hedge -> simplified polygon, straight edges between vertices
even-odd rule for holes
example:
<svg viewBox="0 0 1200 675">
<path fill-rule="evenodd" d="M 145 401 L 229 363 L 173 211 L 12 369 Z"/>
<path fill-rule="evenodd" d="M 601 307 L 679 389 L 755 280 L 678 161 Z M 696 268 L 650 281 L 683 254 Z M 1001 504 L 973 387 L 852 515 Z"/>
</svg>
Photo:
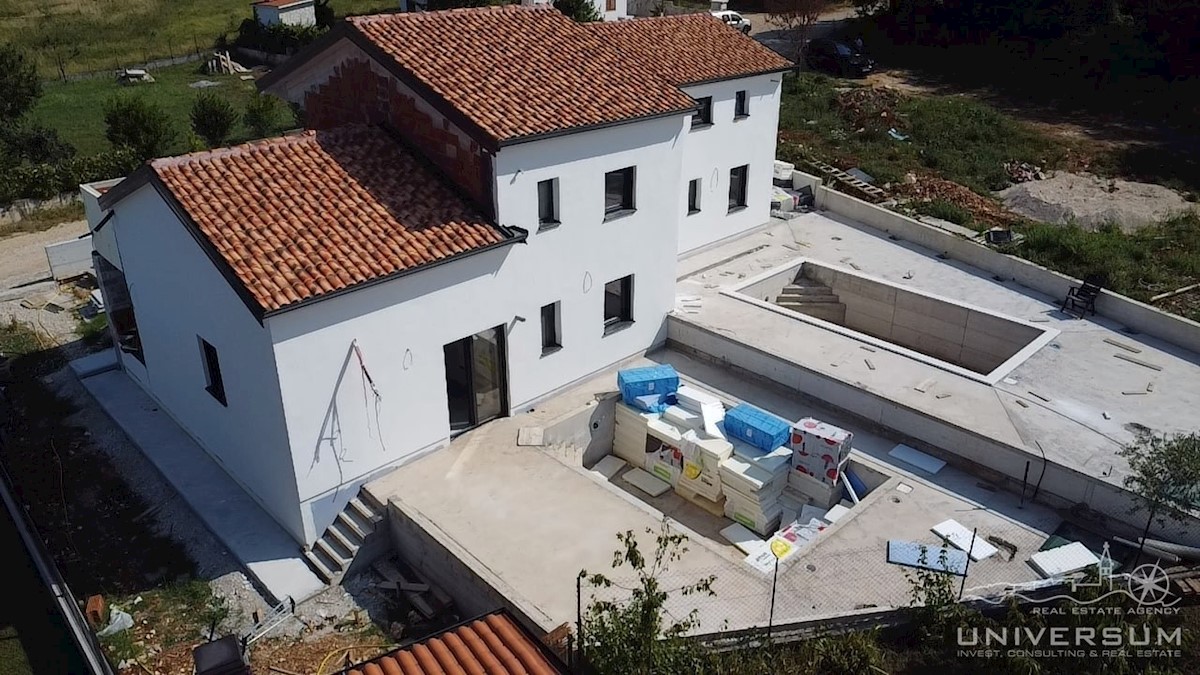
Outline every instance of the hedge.
<svg viewBox="0 0 1200 675">
<path fill-rule="evenodd" d="M 53 164 L 22 165 L 0 170 L 0 205 L 8 205 L 20 199 L 48 199 L 65 192 L 76 192 L 80 184 L 125 176 L 136 168 L 141 162 L 133 153 L 126 150 L 115 150 L 103 154 L 81 157 L 75 157 Z"/>
</svg>

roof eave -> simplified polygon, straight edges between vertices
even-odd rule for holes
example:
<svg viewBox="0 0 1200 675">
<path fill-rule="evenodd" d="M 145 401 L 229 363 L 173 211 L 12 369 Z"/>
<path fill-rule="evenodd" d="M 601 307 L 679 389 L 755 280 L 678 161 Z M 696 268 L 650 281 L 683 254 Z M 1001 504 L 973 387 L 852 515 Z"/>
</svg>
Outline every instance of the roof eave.
<svg viewBox="0 0 1200 675">
<path fill-rule="evenodd" d="M 513 146 L 535 141 L 549 139 L 579 133 L 615 127 L 633 123 L 693 113 L 699 108 L 698 104 L 663 113 L 654 113 L 628 118 L 587 125 L 572 127 L 511 138 L 503 140 L 499 143 L 500 148 Z"/>
<path fill-rule="evenodd" d="M 493 225 L 498 230 L 507 236 L 502 240 L 428 263 L 400 270 L 387 275 L 373 278 L 329 292 L 311 296 L 300 301 L 264 312 L 263 318 L 268 319 L 285 313 L 367 288 L 398 279 L 447 264 L 518 243 L 525 243 L 529 232 L 521 228 Z"/>
<path fill-rule="evenodd" d="M 684 87 L 699 86 L 753 77 L 790 72 L 796 67 L 793 63 L 789 65 L 771 69 L 747 73 L 738 74 L 716 78 L 682 83 L 677 86 Z"/>
</svg>

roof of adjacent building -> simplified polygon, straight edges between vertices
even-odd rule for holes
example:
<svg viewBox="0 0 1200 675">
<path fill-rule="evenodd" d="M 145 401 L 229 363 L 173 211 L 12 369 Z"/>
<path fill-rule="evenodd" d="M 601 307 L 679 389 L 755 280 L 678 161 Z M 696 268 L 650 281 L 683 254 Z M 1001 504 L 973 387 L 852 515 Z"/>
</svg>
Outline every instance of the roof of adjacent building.
<svg viewBox="0 0 1200 675">
<path fill-rule="evenodd" d="M 624 60 L 616 49 L 555 9 L 505 6 L 416 13 L 386 14 L 348 18 L 348 23 L 402 67 L 478 125 L 493 140 L 501 142 L 573 128 L 685 112 L 694 108 L 694 100 L 637 68 L 622 67 Z"/>
<path fill-rule="evenodd" d="M 526 633 L 505 612 L 498 612 L 463 624 L 410 646 L 405 647 L 342 671 L 342 675 L 464 675 L 470 674 L 507 675 L 560 675 L 566 672 L 533 637 Z"/>
<path fill-rule="evenodd" d="M 306 3 L 310 3 L 314 0 L 255 0 L 251 5 L 260 5 L 278 8 L 282 8 L 294 5 Z"/>
<path fill-rule="evenodd" d="M 762 44 L 746 36 L 705 12 L 689 14 L 636 19 L 616 22 L 598 22 L 583 24 L 586 29 L 601 36 L 637 62 L 642 72 L 655 72 L 671 84 L 677 86 L 722 80 L 790 68 L 793 64 Z"/>
<path fill-rule="evenodd" d="M 148 166 L 261 309 L 268 313 L 317 297 L 441 261 L 460 254 L 514 240 L 514 234 L 491 223 L 423 161 L 407 151 L 382 128 L 354 125 L 327 131 L 314 131 L 231 147 L 152 161 Z M 115 202 L 139 183 L 109 197 Z"/>
</svg>

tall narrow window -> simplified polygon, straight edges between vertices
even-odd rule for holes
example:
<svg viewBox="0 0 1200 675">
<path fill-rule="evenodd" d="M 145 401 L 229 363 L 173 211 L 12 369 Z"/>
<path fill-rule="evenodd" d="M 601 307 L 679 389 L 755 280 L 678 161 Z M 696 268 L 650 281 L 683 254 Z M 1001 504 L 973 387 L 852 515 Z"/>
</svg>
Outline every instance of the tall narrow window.
<svg viewBox="0 0 1200 675">
<path fill-rule="evenodd" d="M 616 0 L 606 0 L 606 11 L 612 12 L 617 10 L 617 4 Z"/>
<path fill-rule="evenodd" d="M 730 212 L 747 206 L 747 187 L 748 165 L 744 165 L 731 169 L 730 174 L 729 196 L 728 207 Z"/>
<path fill-rule="evenodd" d="M 606 218 L 610 218 L 635 209 L 635 167 L 629 167 L 605 174 L 605 210 Z"/>
<path fill-rule="evenodd" d="M 747 92 L 746 90 L 741 90 L 736 92 L 735 99 L 735 111 L 734 115 L 735 119 L 741 118 L 749 116 Z"/>
<path fill-rule="evenodd" d="M 557 190 L 557 179 L 542 180 L 537 184 L 538 196 L 539 230 L 551 228 L 559 224 L 556 194 Z"/>
<path fill-rule="evenodd" d="M 692 215 L 700 212 L 700 189 L 701 179 L 697 178 L 690 181 L 688 187 L 688 209 L 687 214 Z"/>
<path fill-rule="evenodd" d="M 559 313 L 559 302 L 547 304 L 541 308 L 541 342 L 543 355 L 551 353 L 561 348 Z"/>
<path fill-rule="evenodd" d="M 703 97 L 696 100 L 699 105 L 698 110 L 693 113 L 691 127 L 695 128 L 712 124 L 712 97 Z"/>
<path fill-rule="evenodd" d="M 222 405 L 227 405 L 227 403 L 217 351 L 213 346 L 202 338 L 199 338 L 202 358 L 206 380 L 206 391 Z"/>
<path fill-rule="evenodd" d="M 632 310 L 633 276 L 631 275 L 606 283 L 604 291 L 604 325 L 606 334 L 623 326 L 633 321 Z"/>
</svg>

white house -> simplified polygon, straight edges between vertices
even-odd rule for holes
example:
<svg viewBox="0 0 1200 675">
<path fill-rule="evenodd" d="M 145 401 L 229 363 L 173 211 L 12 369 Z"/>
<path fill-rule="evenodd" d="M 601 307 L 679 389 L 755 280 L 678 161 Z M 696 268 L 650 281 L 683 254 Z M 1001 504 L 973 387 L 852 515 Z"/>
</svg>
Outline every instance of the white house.
<svg viewBox="0 0 1200 675">
<path fill-rule="evenodd" d="M 260 25 L 269 26 L 278 24 L 300 26 L 315 26 L 316 22 L 315 4 L 314 0 L 260 0 L 252 3 L 254 14 Z"/>
<path fill-rule="evenodd" d="M 315 46 L 259 81 L 262 88 L 303 106 L 309 132 L 151 162 L 103 194 L 91 216 L 100 279 L 125 370 L 304 546 L 319 538 L 365 479 L 443 444 L 455 433 L 530 406 L 563 387 L 665 340 L 665 316 L 673 308 L 676 257 L 767 222 L 782 70 L 791 64 L 707 14 L 581 25 L 550 9 L 507 7 L 349 18 Z"/>
</svg>

